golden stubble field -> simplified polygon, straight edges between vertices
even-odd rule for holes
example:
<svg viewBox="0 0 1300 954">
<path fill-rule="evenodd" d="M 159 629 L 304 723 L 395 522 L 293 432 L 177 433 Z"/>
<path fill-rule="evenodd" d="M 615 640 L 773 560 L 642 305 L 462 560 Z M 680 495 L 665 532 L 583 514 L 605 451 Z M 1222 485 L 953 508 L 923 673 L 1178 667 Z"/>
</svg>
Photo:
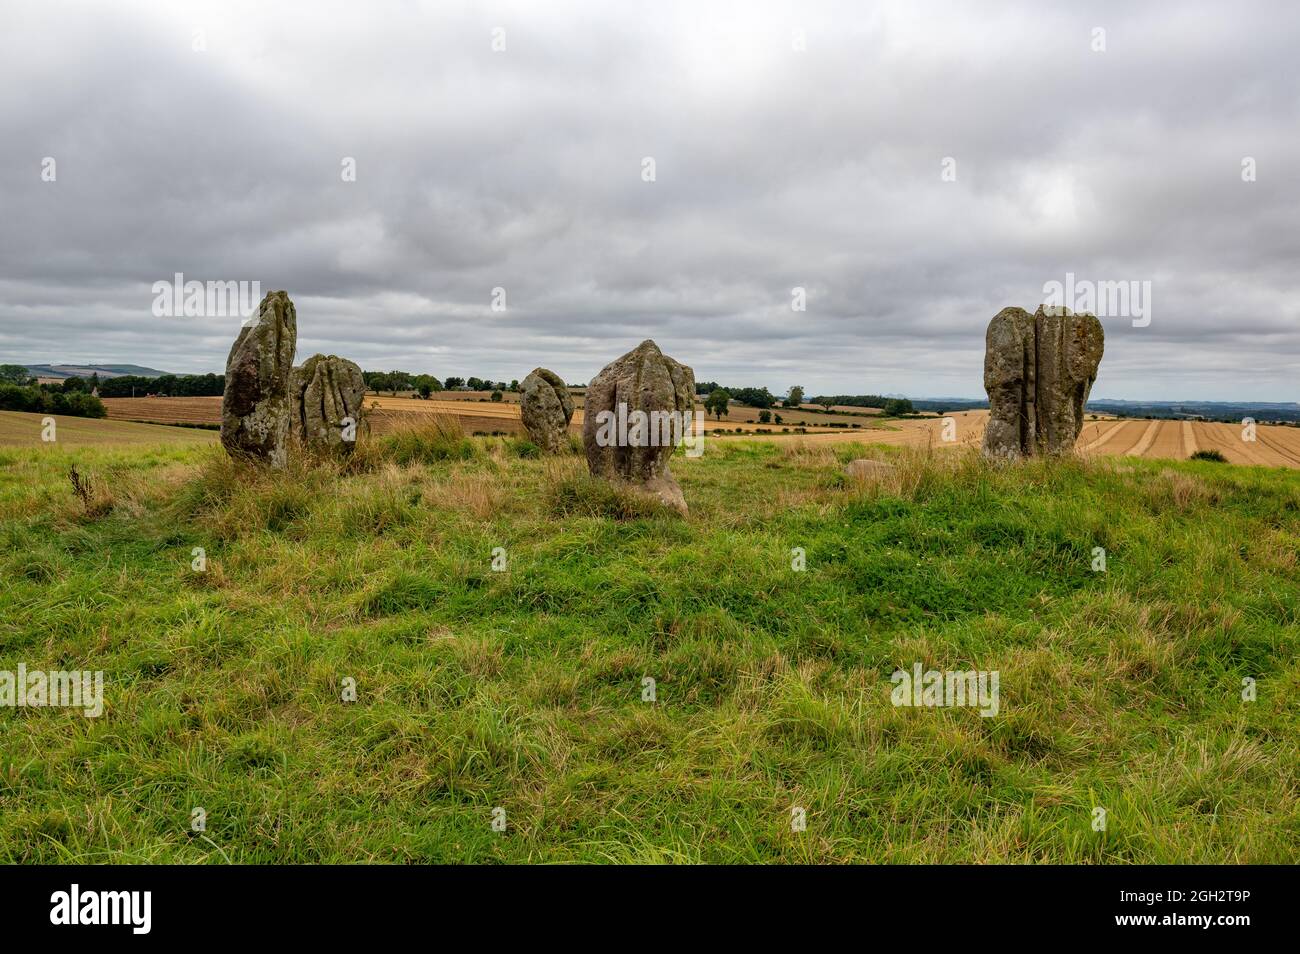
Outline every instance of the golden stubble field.
<svg viewBox="0 0 1300 954">
<path fill-rule="evenodd" d="M 0 411 L 0 446 L 21 447 L 35 446 L 68 447 L 182 443 L 193 444 L 212 443 L 218 440 L 217 431 L 201 429 L 138 423 L 120 420 L 100 419 L 54 415 L 54 441 L 47 442 L 42 439 L 45 415 L 25 412 Z"/>
<path fill-rule="evenodd" d="M 1121 420 L 1105 418 L 1086 422 L 1077 449 L 1086 456 L 1127 456 L 1184 460 L 1197 450 L 1217 450 L 1235 464 L 1300 468 L 1300 428 L 1258 424 L 1253 442 L 1244 440 L 1241 425 L 1171 420 Z M 721 423 L 710 418 L 707 430 L 743 426 L 750 434 L 709 437 L 722 440 L 745 440 L 756 436 L 813 443 L 854 441 L 903 446 L 947 446 L 978 445 L 982 440 L 988 411 L 952 412 L 954 441 L 944 441 L 944 422 L 942 418 L 872 420 L 869 415 L 822 415 L 778 408 L 787 427 L 807 426 L 808 434 L 782 433 L 780 425 L 756 425 L 757 410 L 737 407 Z M 457 397 L 440 396 L 426 401 L 399 396 L 366 396 L 374 433 L 381 434 L 403 419 L 419 415 L 440 414 L 455 416 L 468 433 L 522 433 L 518 400 L 480 401 L 481 394 L 459 391 Z M 220 424 L 220 397 L 190 398 L 111 398 L 104 401 L 109 413 L 109 422 L 67 418 L 94 429 L 136 420 L 153 423 Z M 23 430 L 21 442 L 10 423 L 7 431 L 0 428 L 0 444 L 28 443 L 30 427 Z M 576 411 L 570 430 L 580 433 L 583 411 Z M 203 431 L 193 431 L 181 439 L 202 440 Z M 824 425 L 841 420 L 851 426 L 832 429 Z M 127 432 L 138 442 L 138 432 Z"/>
<path fill-rule="evenodd" d="M 491 402 L 489 392 L 444 392 L 425 400 L 404 395 L 368 394 L 365 404 L 371 412 L 371 425 L 375 433 L 384 433 L 404 416 L 434 413 L 455 416 L 467 431 L 522 433 L 517 394 L 505 393 L 501 402 Z M 110 419 L 158 423 L 219 424 L 221 398 L 217 397 L 186 397 L 182 398 L 103 398 Z M 783 426 L 827 430 L 832 422 L 845 424 L 847 429 L 877 427 L 870 413 L 818 413 L 808 410 L 775 408 L 772 414 L 782 416 Z M 733 406 L 722 421 L 708 420 L 711 428 L 757 425 L 759 409 Z M 576 412 L 571 426 L 575 434 L 581 430 L 583 395 L 575 394 Z"/>
</svg>

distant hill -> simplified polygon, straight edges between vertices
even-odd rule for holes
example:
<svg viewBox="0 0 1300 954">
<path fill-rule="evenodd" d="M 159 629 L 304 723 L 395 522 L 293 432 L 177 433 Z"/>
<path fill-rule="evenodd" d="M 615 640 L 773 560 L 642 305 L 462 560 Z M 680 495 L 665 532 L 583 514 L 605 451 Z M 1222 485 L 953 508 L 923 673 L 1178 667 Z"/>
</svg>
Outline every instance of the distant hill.
<svg viewBox="0 0 1300 954">
<path fill-rule="evenodd" d="M 1248 416 L 1256 421 L 1289 422 L 1300 421 L 1300 404 L 1292 402 L 1269 402 L 1173 401 L 1094 400 L 1087 405 L 1090 410 L 1130 417 L 1151 417 L 1183 419 L 1202 419 L 1216 421 L 1237 422 Z"/>
<path fill-rule="evenodd" d="M 85 365 L 51 364 L 25 365 L 33 377 L 48 378 L 89 377 L 96 372 L 101 379 L 131 375 L 152 378 L 161 377 L 169 372 L 131 364 L 89 364 Z"/>
<path fill-rule="evenodd" d="M 1300 422 L 1300 404 L 1291 402 L 1153 401 L 1135 401 L 1108 399 L 1090 400 L 1086 408 L 1091 412 L 1139 418 L 1192 419 L 1226 422 L 1237 422 L 1248 416 L 1259 422 Z M 918 410 L 939 411 L 956 411 L 988 408 L 988 401 L 963 398 L 913 398 L 913 404 Z"/>
</svg>

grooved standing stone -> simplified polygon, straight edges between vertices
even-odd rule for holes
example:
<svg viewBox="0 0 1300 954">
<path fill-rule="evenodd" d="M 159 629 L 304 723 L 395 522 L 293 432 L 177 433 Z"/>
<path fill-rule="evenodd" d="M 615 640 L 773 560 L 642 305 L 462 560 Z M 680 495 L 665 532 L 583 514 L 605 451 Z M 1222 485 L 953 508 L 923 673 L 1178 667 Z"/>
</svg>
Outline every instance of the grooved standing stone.
<svg viewBox="0 0 1300 954">
<path fill-rule="evenodd" d="M 1073 314 L 1066 308 L 1041 306 L 1033 316 L 1021 308 L 1005 308 L 994 317 L 987 328 L 984 382 L 991 406 L 982 452 L 988 457 L 1003 459 L 1072 453 L 1083 422 L 1084 409 L 1105 347 L 1101 323 L 1092 314 Z"/>
<path fill-rule="evenodd" d="M 683 494 L 669 471 L 669 461 L 675 445 L 663 439 L 661 427 L 667 413 L 676 414 L 678 422 L 689 428 L 694 409 L 695 383 L 692 369 L 664 355 L 652 340 L 647 340 L 605 367 L 588 386 L 584 400 L 583 439 L 589 470 L 597 477 L 628 482 L 635 489 L 686 515 L 688 509 Z M 637 431 L 632 414 L 641 410 L 653 425 Z M 611 421 L 627 421 L 626 429 L 608 425 Z"/>
<path fill-rule="evenodd" d="M 221 443 L 232 457 L 260 462 L 275 468 L 285 467 L 290 421 L 288 388 L 296 345 L 296 309 L 285 291 L 272 291 L 261 301 L 257 316 L 241 328 L 227 359 L 222 407 Z"/>
<path fill-rule="evenodd" d="M 567 429 L 574 412 L 574 402 L 567 387 L 559 376 L 547 369 L 537 367 L 523 381 L 520 387 L 522 420 L 531 440 L 546 453 L 556 454 L 561 452 L 567 447 L 568 439 Z"/>
<path fill-rule="evenodd" d="M 984 453 L 991 457 L 1013 458 L 1032 453 L 1036 438 L 1036 337 L 1034 317 L 1020 307 L 1004 308 L 993 318 L 986 331 L 986 350 L 984 370 L 984 385 L 989 398 L 990 414 L 984 437 Z"/>
<path fill-rule="evenodd" d="M 291 432 L 309 449 L 317 451 L 350 453 L 355 447 L 357 434 L 364 420 L 365 384 L 361 369 L 354 362 L 337 356 L 316 354 L 293 370 L 289 390 Z"/>
</svg>

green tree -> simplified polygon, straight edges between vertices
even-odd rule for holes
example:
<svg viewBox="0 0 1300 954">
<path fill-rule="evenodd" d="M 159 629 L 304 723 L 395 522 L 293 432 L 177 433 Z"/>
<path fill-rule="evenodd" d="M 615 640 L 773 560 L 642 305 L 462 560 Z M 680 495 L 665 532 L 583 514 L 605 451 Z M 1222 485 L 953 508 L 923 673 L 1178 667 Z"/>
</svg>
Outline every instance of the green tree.
<svg viewBox="0 0 1300 954">
<path fill-rule="evenodd" d="M 804 388 L 801 386 L 792 386 L 785 401 L 786 408 L 797 408 L 804 402 Z"/>
<path fill-rule="evenodd" d="M 765 409 L 761 411 L 758 416 L 758 422 L 764 424 L 771 423 L 772 415 L 770 411 Z"/>
<path fill-rule="evenodd" d="M 501 402 L 503 399 L 503 394 L 500 388 L 492 391 L 490 397 L 493 402 Z"/>
<path fill-rule="evenodd" d="M 442 387 L 441 382 L 436 378 L 428 374 L 421 374 L 413 376 L 412 385 L 416 392 L 424 399 L 428 399 L 432 393 L 441 391 Z"/>
<path fill-rule="evenodd" d="M 31 375 L 25 367 L 13 364 L 0 365 L 0 383 L 13 384 L 19 386 L 26 386 L 31 379 Z"/>
<path fill-rule="evenodd" d="M 760 388 L 747 387 L 738 389 L 731 396 L 740 404 L 757 408 L 771 408 L 775 403 L 775 398 L 766 387 Z"/>
<path fill-rule="evenodd" d="M 709 395 L 705 402 L 706 412 L 714 414 L 716 419 L 720 420 L 729 413 L 729 407 L 730 395 L 728 391 L 722 388 L 715 388 Z"/>
</svg>

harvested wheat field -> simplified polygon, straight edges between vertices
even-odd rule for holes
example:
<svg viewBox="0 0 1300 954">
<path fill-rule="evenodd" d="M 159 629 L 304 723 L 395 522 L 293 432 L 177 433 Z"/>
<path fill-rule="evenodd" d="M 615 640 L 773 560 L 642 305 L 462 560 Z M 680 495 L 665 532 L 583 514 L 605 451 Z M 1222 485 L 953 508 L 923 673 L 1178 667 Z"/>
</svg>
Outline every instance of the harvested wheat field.
<svg viewBox="0 0 1300 954">
<path fill-rule="evenodd" d="M 519 432 L 522 428 L 518 404 L 461 400 L 423 400 L 406 397 L 379 396 L 371 394 L 364 400 L 371 413 L 371 425 L 375 433 L 387 433 L 401 420 L 418 415 L 441 414 L 456 417 L 467 432 Z M 113 398 L 103 399 L 110 420 L 168 424 L 220 426 L 222 397 L 207 397 Z"/>
<path fill-rule="evenodd" d="M 1279 425 L 1257 425 L 1254 442 L 1243 440 L 1243 427 L 1235 424 L 1165 420 L 1122 420 L 1104 419 L 1085 423 L 1076 448 L 1083 456 L 1130 456 L 1151 459 L 1186 459 L 1199 450 L 1217 450 L 1232 463 L 1259 466 L 1300 468 L 1300 429 Z M 905 420 L 889 421 L 896 431 L 845 432 L 799 435 L 794 440 L 811 443 L 837 443 L 857 441 L 868 443 L 908 446 L 954 446 L 942 440 L 943 420 Z M 988 411 L 970 411 L 948 415 L 956 420 L 956 447 L 982 443 Z"/>
<path fill-rule="evenodd" d="M 371 425 L 377 434 L 387 433 L 403 418 L 415 415 L 438 414 L 455 416 L 468 433 L 522 433 L 518 395 L 506 395 L 501 403 L 482 399 L 482 392 L 445 392 L 428 400 L 405 396 L 367 394 L 366 407 L 372 412 Z M 108 398 L 103 400 L 110 419 L 165 424 L 220 424 L 221 397 Z M 824 414 L 774 409 L 773 413 L 781 415 L 786 426 L 801 426 L 830 432 L 829 425 L 834 422 L 862 430 L 876 426 L 859 415 Z M 728 417 L 720 422 L 709 420 L 709 427 L 733 427 L 757 424 L 759 410 L 754 408 L 733 407 Z M 576 411 L 570 428 L 573 433 L 580 433 L 583 415 L 581 395 L 575 395 Z"/>
<path fill-rule="evenodd" d="M 215 432 L 196 428 L 168 427 L 122 421 L 53 415 L 55 423 L 54 441 L 42 441 L 45 415 L 37 413 L 0 411 L 0 446 L 13 447 L 44 447 L 58 448 L 112 445 L 134 445 L 171 443 L 192 444 L 212 443 L 218 439 Z"/>
<path fill-rule="evenodd" d="M 1130 456 L 1154 459 L 1186 459 L 1199 450 L 1218 450 L 1233 464 L 1300 468 L 1300 429 L 1279 425 L 1257 425 L 1254 442 L 1244 441 L 1241 425 L 1173 420 L 1100 419 L 1086 421 L 1078 440 L 1078 452 L 1087 456 Z M 778 425 L 750 425 L 757 412 L 746 407 L 748 421 L 706 421 L 710 439 L 737 440 L 760 438 L 836 443 L 853 441 L 894 446 L 964 446 L 981 444 L 988 413 L 985 409 L 948 414 L 955 422 L 955 441 L 943 441 L 944 418 L 887 418 L 869 422 L 855 421 L 862 427 L 818 428 L 815 424 L 786 421 L 785 427 L 800 426 L 808 428 L 808 434 L 784 433 Z M 523 431 L 518 403 L 436 398 L 427 400 L 369 394 L 366 399 L 374 434 L 389 433 L 399 422 L 433 414 L 455 417 L 468 434 L 517 434 Z M 183 398 L 105 398 L 110 420 L 219 425 L 221 400 L 218 396 Z M 740 422 L 749 433 L 738 435 L 713 435 L 716 429 L 733 427 Z M 569 431 L 580 434 L 584 412 L 577 410 Z"/>
<path fill-rule="evenodd" d="M 503 402 L 482 402 L 466 400 L 421 399 L 367 395 L 365 405 L 368 411 L 372 432 L 378 434 L 388 433 L 403 421 L 417 420 L 426 415 L 439 415 L 455 418 L 467 433 L 523 433 L 519 404 Z"/>
<path fill-rule="evenodd" d="M 140 398 L 101 398 L 110 419 L 165 424 L 220 425 L 221 397 L 144 397 Z"/>
</svg>

